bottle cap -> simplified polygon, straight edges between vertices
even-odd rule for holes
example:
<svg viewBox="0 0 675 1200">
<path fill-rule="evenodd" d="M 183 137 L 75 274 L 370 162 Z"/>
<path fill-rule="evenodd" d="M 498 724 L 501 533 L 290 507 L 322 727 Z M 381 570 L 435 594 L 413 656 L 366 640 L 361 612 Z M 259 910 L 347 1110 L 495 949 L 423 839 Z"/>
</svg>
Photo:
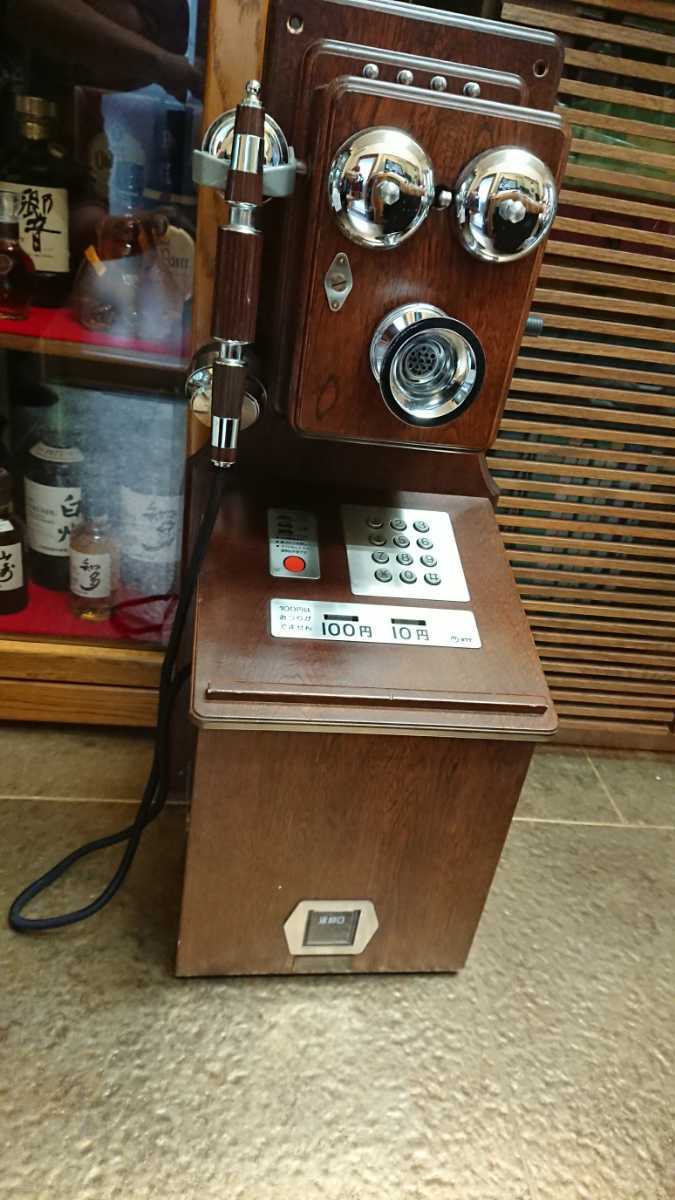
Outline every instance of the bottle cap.
<svg viewBox="0 0 675 1200">
<path fill-rule="evenodd" d="M 0 506 L 4 507 L 10 503 L 12 498 L 12 479 L 8 471 L 4 468 L 0 468 Z"/>
<path fill-rule="evenodd" d="M 41 97 L 25 95 L 15 95 L 15 108 L 16 112 L 26 116 L 31 116 L 38 119 L 53 118 L 57 117 L 57 107 L 55 102 Z"/>
</svg>

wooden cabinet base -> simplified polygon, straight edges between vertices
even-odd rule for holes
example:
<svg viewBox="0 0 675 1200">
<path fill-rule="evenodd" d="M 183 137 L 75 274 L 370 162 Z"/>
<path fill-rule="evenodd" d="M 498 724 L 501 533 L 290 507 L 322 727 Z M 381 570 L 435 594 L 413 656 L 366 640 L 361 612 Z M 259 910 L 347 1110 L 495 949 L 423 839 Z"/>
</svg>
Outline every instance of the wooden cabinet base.
<svg viewBox="0 0 675 1200">
<path fill-rule="evenodd" d="M 70 643 L 32 639 L 2 638 L 0 642 L 0 720 L 148 727 L 154 726 L 156 720 L 158 685 L 163 653 L 154 650 L 131 647 Z"/>
<path fill-rule="evenodd" d="M 532 753 L 532 743 L 423 737 L 200 730 L 198 739 L 177 967 L 179 976 L 337 972 L 451 972 L 463 967 L 478 923 Z M 336 910 L 352 901 L 371 901 L 379 927 L 361 954 L 290 954 L 283 925 L 301 901 L 337 901 Z"/>
</svg>

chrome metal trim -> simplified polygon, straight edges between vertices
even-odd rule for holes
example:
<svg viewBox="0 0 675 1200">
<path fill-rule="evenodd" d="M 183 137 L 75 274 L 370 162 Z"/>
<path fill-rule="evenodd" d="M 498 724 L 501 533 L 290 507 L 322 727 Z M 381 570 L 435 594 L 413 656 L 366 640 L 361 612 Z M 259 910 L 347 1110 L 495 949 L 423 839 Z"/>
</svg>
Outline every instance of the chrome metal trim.
<svg viewBox="0 0 675 1200">
<path fill-rule="evenodd" d="M 330 309 L 334 312 L 341 310 L 352 290 L 353 284 L 353 279 L 349 257 L 341 251 L 334 258 L 324 278 L 324 288 Z"/>
<path fill-rule="evenodd" d="M 237 449 L 240 422 L 239 418 L 213 416 L 211 420 L 211 438 L 210 443 L 213 448 L 222 450 Z"/>
<path fill-rule="evenodd" d="M 232 147 L 230 162 L 230 169 L 249 174 L 259 174 L 263 164 L 261 160 L 264 148 L 264 138 L 248 133 L 235 135 Z"/>
</svg>

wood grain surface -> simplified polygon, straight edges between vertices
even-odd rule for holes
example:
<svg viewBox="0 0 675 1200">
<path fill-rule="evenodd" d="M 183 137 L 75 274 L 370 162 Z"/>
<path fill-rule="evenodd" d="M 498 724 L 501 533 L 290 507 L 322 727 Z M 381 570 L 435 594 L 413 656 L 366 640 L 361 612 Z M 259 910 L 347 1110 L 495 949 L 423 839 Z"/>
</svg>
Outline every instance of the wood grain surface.
<svg viewBox="0 0 675 1200">
<path fill-rule="evenodd" d="M 531 756 L 531 744 L 484 741 L 377 737 L 324 734 L 199 731 L 176 972 L 183 976 L 334 971 L 353 972 L 454 971 L 464 965 Z M 371 899 L 381 926 L 364 952 L 354 957 L 291 958 L 282 925 L 301 899 Z"/>
</svg>

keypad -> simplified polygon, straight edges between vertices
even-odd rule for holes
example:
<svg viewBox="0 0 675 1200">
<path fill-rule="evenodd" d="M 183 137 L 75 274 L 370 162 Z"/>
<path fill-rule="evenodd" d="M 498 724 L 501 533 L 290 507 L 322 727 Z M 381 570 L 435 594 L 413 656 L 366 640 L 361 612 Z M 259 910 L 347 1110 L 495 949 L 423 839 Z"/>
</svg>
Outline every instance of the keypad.
<svg viewBox="0 0 675 1200">
<path fill-rule="evenodd" d="M 343 505 L 342 515 L 352 594 L 462 602 L 470 599 L 449 515 L 443 511 L 411 510 L 373 506 Z"/>
</svg>

